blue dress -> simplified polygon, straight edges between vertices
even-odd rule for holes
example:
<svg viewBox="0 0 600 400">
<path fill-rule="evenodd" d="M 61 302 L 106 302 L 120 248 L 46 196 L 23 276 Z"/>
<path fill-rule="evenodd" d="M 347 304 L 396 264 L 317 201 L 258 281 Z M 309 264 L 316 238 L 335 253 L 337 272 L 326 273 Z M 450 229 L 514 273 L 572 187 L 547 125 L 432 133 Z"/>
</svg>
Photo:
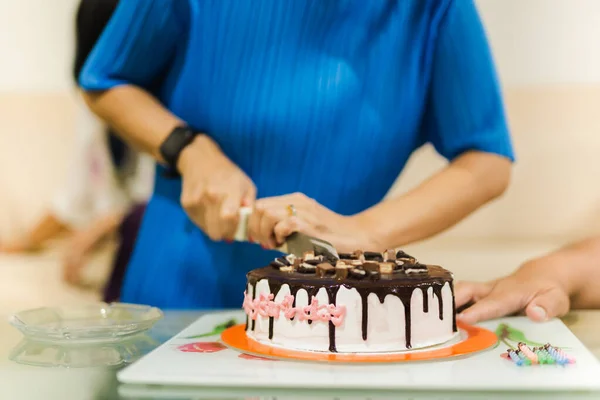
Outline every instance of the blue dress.
<svg viewBox="0 0 600 400">
<path fill-rule="evenodd" d="M 102 90 L 125 84 L 136 84 L 152 92 L 176 115 L 216 140 L 226 155 L 246 172 L 257 186 L 259 198 L 301 191 L 337 213 L 350 215 L 381 202 L 414 150 L 429 142 L 449 161 L 467 150 L 490 152 L 512 159 L 513 155 L 494 68 L 484 31 L 472 0 L 129 0 L 122 1 L 81 73 L 80 82 L 86 90 Z M 241 307 L 247 270 L 268 264 L 275 254 L 251 244 L 214 243 L 190 222 L 179 203 L 181 181 L 164 179 L 158 166 L 154 194 L 149 203 L 123 287 L 122 301 L 144 303 L 166 308 L 198 308 Z"/>
</svg>

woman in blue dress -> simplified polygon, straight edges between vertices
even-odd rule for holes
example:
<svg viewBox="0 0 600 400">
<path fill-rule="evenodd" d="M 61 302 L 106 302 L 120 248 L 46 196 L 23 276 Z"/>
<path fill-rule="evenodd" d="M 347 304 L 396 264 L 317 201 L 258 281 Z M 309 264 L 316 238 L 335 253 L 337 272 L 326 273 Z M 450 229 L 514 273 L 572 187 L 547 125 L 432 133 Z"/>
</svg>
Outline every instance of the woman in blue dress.
<svg viewBox="0 0 600 400">
<path fill-rule="evenodd" d="M 471 0 L 406 0 L 402 1 L 324 0 L 214 0 L 127 0 L 120 5 L 83 70 L 79 81 L 87 91 L 88 104 L 129 142 L 149 152 L 159 161 L 154 193 L 149 203 L 124 284 L 121 300 L 172 308 L 207 308 L 240 307 L 247 270 L 268 264 L 276 253 L 272 249 L 291 231 L 302 231 L 330 241 L 341 251 L 393 248 L 429 237 L 447 228 L 502 193 L 508 185 L 513 154 L 492 59 L 475 6 Z M 447 166 L 410 192 L 394 198 L 383 199 L 412 153 L 427 142 L 450 161 Z M 248 230 L 253 243 L 231 243 L 241 205 L 253 207 Z M 296 215 L 289 215 L 289 204 L 294 206 Z"/>
</svg>

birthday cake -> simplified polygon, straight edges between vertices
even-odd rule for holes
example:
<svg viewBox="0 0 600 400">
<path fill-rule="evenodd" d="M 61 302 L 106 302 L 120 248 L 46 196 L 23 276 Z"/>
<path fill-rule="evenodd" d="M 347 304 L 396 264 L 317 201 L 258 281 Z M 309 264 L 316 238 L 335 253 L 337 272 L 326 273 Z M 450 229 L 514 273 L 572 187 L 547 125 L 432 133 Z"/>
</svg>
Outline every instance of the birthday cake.
<svg viewBox="0 0 600 400">
<path fill-rule="evenodd" d="M 296 350 L 349 353 L 398 352 L 441 344 L 453 338 L 457 331 L 452 274 L 440 266 L 424 265 L 402 251 L 387 251 L 383 253 L 357 251 L 351 254 L 340 254 L 340 260 L 327 259 L 323 256 L 307 253 L 301 258 L 290 255 L 276 259 L 269 266 L 248 272 L 243 307 L 247 316 L 246 331 L 248 337 L 264 344 Z"/>
</svg>

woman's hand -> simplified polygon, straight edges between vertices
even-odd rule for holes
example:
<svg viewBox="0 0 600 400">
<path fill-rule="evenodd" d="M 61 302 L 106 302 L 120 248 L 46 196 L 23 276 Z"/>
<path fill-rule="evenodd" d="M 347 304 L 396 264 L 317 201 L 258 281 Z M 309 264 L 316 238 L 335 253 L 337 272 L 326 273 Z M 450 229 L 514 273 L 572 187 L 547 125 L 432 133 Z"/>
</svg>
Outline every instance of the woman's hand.
<svg viewBox="0 0 600 400">
<path fill-rule="evenodd" d="M 351 216 L 342 216 L 321 205 L 316 201 L 301 193 L 294 194 L 257 200 L 253 212 L 248 221 L 248 233 L 250 240 L 259 243 L 267 249 L 273 249 L 284 243 L 286 238 L 294 232 L 299 232 L 326 240 L 333 244 L 339 252 L 350 252 L 357 249 L 378 250 L 379 246 L 371 237 L 368 226 L 364 226 L 362 222 Z M 290 213 L 290 206 L 294 207 L 295 213 Z"/>
<path fill-rule="evenodd" d="M 253 206 L 256 194 L 256 189 L 249 177 L 223 154 L 217 144 L 205 135 L 198 135 L 194 141 L 182 151 L 178 164 L 178 168 L 182 176 L 182 184 L 181 203 L 190 218 L 194 222 L 213 240 L 231 240 L 234 236 L 238 221 L 238 212 L 241 206 Z"/>
<path fill-rule="evenodd" d="M 487 283 L 465 282 L 457 282 L 455 290 L 456 307 L 459 308 L 471 302 L 476 303 L 457 316 L 461 321 L 471 324 L 486 320 L 524 312 L 533 321 L 542 322 L 554 317 L 561 317 L 569 311 L 570 305 L 569 290 L 560 275 L 552 273 L 552 269 L 540 262 L 535 261 L 526 264 L 509 276 Z"/>
</svg>

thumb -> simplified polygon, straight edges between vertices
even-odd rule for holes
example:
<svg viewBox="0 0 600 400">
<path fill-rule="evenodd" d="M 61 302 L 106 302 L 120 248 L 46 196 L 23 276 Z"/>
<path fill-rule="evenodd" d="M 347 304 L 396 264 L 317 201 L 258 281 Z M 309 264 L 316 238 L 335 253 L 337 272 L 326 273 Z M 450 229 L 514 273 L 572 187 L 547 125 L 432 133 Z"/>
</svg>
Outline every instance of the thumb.
<svg viewBox="0 0 600 400">
<path fill-rule="evenodd" d="M 536 322 L 543 322 L 555 317 L 559 317 L 565 315 L 569 310 L 570 306 L 570 302 L 569 298 L 564 291 L 559 288 L 556 287 L 542 292 L 536 295 L 529 303 L 526 308 L 526 315 L 532 320 Z"/>
<path fill-rule="evenodd" d="M 514 313 L 520 310 L 523 306 L 520 302 L 521 296 L 513 293 L 512 295 L 500 290 L 492 290 L 491 293 L 457 316 L 458 319 L 463 322 L 469 324 L 474 324 L 486 320 L 497 318 Z"/>
<path fill-rule="evenodd" d="M 244 191 L 240 190 L 229 194 L 223 201 L 221 205 L 220 213 L 224 236 L 230 240 L 233 236 L 238 226 L 239 220 L 239 214 L 240 207 L 246 207 L 254 204 L 256 196 L 256 190 L 253 184 Z"/>
</svg>

